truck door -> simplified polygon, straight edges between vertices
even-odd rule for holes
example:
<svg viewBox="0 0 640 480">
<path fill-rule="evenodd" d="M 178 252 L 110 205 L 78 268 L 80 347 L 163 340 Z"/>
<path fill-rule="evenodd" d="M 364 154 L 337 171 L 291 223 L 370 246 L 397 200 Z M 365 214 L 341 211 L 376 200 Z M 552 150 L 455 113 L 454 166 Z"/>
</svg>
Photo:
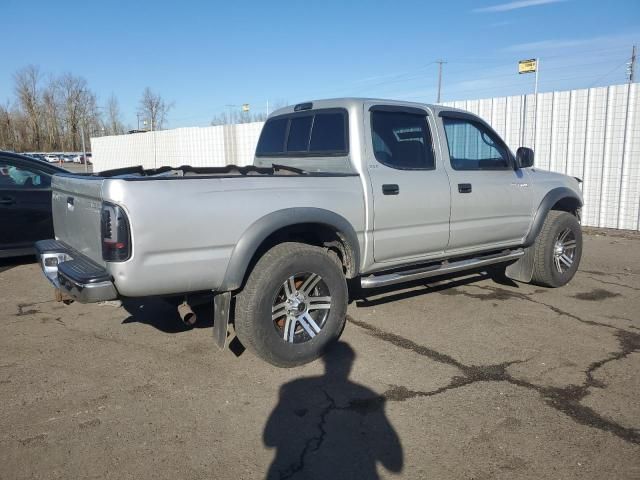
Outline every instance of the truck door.
<svg viewBox="0 0 640 480">
<path fill-rule="evenodd" d="M 486 124 L 477 117 L 461 112 L 441 112 L 442 124 L 449 158 L 446 163 L 452 188 L 451 213 L 451 230 L 448 251 L 487 249 L 518 244 L 528 231 L 532 214 L 532 191 L 526 171 L 514 168 L 514 159 L 508 148 L 496 133 Z"/>
<path fill-rule="evenodd" d="M 365 104 L 365 115 L 366 163 L 373 193 L 374 214 L 373 227 L 373 249 L 375 262 L 389 262 L 407 259 L 426 258 L 442 254 L 447 247 L 449 235 L 450 189 L 447 173 L 434 153 L 432 134 L 435 124 L 432 114 L 420 108 L 385 105 Z"/>
</svg>

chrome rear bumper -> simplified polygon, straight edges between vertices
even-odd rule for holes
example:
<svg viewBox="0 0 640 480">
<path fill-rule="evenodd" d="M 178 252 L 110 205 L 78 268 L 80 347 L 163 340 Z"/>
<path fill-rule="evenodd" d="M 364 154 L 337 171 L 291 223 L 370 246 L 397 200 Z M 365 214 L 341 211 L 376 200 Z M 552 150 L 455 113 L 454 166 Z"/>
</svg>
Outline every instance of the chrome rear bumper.
<svg viewBox="0 0 640 480">
<path fill-rule="evenodd" d="M 82 303 L 90 303 L 116 299 L 118 294 L 111 277 L 105 268 L 96 264 L 64 243 L 52 239 L 36 242 L 35 246 L 37 255 L 44 274 L 51 284 L 62 293 Z"/>
</svg>

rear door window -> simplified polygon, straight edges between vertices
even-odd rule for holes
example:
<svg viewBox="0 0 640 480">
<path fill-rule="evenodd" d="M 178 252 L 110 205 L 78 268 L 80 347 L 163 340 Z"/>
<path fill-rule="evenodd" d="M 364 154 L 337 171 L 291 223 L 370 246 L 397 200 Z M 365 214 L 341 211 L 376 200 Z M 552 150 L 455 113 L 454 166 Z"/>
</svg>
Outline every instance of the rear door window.
<svg viewBox="0 0 640 480">
<path fill-rule="evenodd" d="M 392 168 L 407 170 L 430 170 L 435 168 L 435 164 L 431 136 L 426 115 L 402 112 L 380 111 L 373 111 L 371 115 L 371 123 L 374 154 L 377 160 L 381 163 Z"/>
</svg>

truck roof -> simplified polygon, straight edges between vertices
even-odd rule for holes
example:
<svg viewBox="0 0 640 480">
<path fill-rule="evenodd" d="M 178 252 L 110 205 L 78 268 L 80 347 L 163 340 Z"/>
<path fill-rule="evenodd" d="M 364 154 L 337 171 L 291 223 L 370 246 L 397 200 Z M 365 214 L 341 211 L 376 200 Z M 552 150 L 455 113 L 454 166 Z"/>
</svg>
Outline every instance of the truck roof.
<svg viewBox="0 0 640 480">
<path fill-rule="evenodd" d="M 272 112 L 269 117 L 277 116 L 282 114 L 293 113 L 296 106 L 308 103 L 312 104 L 312 109 L 323 108 L 344 108 L 348 110 L 359 107 L 366 102 L 371 102 L 383 104 L 423 108 L 428 108 L 436 114 L 442 110 L 451 111 L 462 111 L 462 110 L 441 105 L 399 100 L 375 98 L 355 97 L 344 97 L 338 98 L 313 100 L 283 107 Z"/>
</svg>

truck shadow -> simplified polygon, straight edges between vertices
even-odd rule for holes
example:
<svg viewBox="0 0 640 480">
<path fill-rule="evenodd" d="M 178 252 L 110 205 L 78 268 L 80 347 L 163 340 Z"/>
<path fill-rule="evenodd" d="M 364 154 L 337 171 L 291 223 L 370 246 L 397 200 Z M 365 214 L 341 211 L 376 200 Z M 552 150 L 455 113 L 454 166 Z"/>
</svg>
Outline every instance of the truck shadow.
<svg viewBox="0 0 640 480">
<path fill-rule="evenodd" d="M 140 299 L 126 299 L 122 301 L 122 307 L 131 315 L 123 320 L 122 324 L 140 323 L 148 325 L 166 333 L 182 333 L 190 330 L 194 328 L 207 328 L 213 326 L 213 305 L 204 304 L 194 307 L 193 309 L 197 316 L 197 321 L 194 326 L 188 326 L 182 322 L 177 312 L 176 304 L 157 297 Z"/>
<path fill-rule="evenodd" d="M 466 274 L 462 277 L 453 275 L 430 278 L 399 285 L 373 289 L 362 289 L 358 281 L 352 281 L 349 285 L 349 304 L 355 303 L 356 307 L 370 307 L 396 301 L 443 291 L 487 280 L 491 280 L 505 286 L 519 288 L 517 283 L 495 272 L 477 271 Z M 197 322 L 191 327 L 182 322 L 177 312 L 177 303 L 158 297 L 150 297 L 142 299 L 123 299 L 122 306 L 130 314 L 121 324 L 140 323 L 151 326 L 163 332 L 175 334 L 185 332 L 195 328 L 207 328 L 213 326 L 213 302 L 203 303 L 192 308 L 197 316 Z"/>
<path fill-rule="evenodd" d="M 4 258 L 0 258 L 0 272 L 3 272 L 19 266 L 31 264 L 37 261 L 35 255 L 28 255 L 24 256 Z"/>
</svg>

